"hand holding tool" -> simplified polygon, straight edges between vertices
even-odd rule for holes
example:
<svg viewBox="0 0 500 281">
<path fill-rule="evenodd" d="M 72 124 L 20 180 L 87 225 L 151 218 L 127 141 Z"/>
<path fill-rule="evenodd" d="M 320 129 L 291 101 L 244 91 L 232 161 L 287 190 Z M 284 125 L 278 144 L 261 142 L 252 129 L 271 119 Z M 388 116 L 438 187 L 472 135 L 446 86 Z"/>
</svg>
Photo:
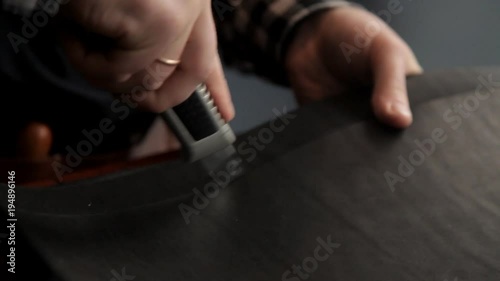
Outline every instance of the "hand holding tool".
<svg viewBox="0 0 500 281">
<path fill-rule="evenodd" d="M 236 139 L 235 135 L 230 126 L 222 117 L 209 92 L 205 84 L 201 84 L 186 101 L 162 113 L 163 118 L 182 144 L 184 155 L 187 161 L 193 162 L 201 160 L 203 165 L 208 172 L 212 172 L 230 161 L 234 161 L 239 165 L 242 161 L 237 154 L 233 144 Z"/>
</svg>

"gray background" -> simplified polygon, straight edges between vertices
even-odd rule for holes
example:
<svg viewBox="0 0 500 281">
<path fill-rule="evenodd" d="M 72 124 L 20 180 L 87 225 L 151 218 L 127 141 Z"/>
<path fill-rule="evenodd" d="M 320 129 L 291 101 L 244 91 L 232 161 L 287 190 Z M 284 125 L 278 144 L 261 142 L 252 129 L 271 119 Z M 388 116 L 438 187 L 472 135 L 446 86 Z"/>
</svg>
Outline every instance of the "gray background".
<svg viewBox="0 0 500 281">
<path fill-rule="evenodd" d="M 500 1 L 496 0 L 400 0 L 403 10 L 400 14 L 394 15 L 388 24 L 394 28 L 408 43 L 413 49 L 425 70 L 432 70 L 443 69 L 460 66 L 500 65 Z M 272 108 L 281 108 L 286 105 L 291 109 L 297 106 L 290 90 L 267 83 L 258 78 L 243 74 L 227 68 L 226 73 L 230 86 L 237 113 L 236 117 L 232 124 L 234 130 L 239 133 L 268 120 L 273 118 Z M 353 1 L 361 4 L 368 9 L 376 13 L 382 10 L 386 10 L 390 0 L 367 0 L 363 1 Z"/>
</svg>

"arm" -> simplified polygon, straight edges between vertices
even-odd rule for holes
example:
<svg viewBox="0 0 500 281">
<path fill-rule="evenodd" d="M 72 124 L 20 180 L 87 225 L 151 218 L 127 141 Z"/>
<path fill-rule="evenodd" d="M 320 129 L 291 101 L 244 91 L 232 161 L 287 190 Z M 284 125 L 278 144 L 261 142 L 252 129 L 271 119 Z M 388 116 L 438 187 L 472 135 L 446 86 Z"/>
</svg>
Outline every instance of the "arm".
<svg viewBox="0 0 500 281">
<path fill-rule="evenodd" d="M 325 97 L 345 92 L 355 94 L 360 86 L 371 87 L 373 112 L 381 122 L 397 128 L 405 128 L 411 125 L 413 119 L 407 95 L 406 76 L 419 74 L 423 71 L 412 50 L 397 33 L 380 18 L 357 5 L 338 0 L 247 0 L 234 9 L 223 22 L 218 21 L 220 28 L 219 35 L 224 59 L 231 64 L 241 66 L 249 65 L 251 71 L 291 87 L 300 103 L 323 99 Z M 395 14 L 399 14 L 405 4 L 399 1 L 392 2 L 391 9 Z M 231 41 L 236 44 L 233 49 L 227 44 Z"/>
<path fill-rule="evenodd" d="M 233 0 L 213 0 L 214 15 L 219 34 L 219 43 L 222 57 L 225 63 L 238 68 L 243 71 L 247 70 L 281 84 L 288 84 L 284 64 L 284 53 L 291 41 L 298 26 L 307 19 L 321 11 L 337 7 L 355 5 L 344 0 L 318 0 L 310 1 L 296 0 L 292 1 L 272 0 L 247 0 L 243 1 Z"/>
</svg>

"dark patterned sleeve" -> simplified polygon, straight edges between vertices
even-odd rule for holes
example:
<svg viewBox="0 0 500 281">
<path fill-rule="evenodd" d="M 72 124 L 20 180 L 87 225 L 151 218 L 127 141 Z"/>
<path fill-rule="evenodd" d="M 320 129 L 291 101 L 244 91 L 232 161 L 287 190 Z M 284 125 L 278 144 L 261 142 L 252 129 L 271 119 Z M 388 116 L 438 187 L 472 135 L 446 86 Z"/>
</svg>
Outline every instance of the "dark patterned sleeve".
<svg viewBox="0 0 500 281">
<path fill-rule="evenodd" d="M 279 84 L 288 84 L 282 62 L 283 55 L 295 29 L 301 22 L 317 12 L 336 7 L 354 4 L 341 0 L 213 0 L 214 17 L 218 28 L 219 46 L 221 57 L 226 65 L 233 66 L 245 72 L 249 71 Z"/>
<path fill-rule="evenodd" d="M 33 12 L 36 7 L 38 0 L 1 0 L 2 8 L 4 11 L 23 16 L 29 16 Z"/>
</svg>

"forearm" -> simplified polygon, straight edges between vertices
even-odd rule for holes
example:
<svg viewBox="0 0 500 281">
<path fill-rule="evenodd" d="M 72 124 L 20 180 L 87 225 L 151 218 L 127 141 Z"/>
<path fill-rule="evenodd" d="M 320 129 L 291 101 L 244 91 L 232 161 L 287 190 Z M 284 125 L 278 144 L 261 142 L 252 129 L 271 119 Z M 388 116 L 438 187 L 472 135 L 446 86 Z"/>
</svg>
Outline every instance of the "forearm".
<svg viewBox="0 0 500 281">
<path fill-rule="evenodd" d="M 343 0 L 296 0 L 292 1 L 282 0 L 248 0 L 242 1 L 214 0 L 214 14 L 216 23 L 219 29 L 219 43 L 223 59 L 228 64 L 244 70 L 249 70 L 259 75 L 281 84 L 288 84 L 283 66 L 284 54 L 296 28 L 306 19 L 320 11 L 352 4 Z"/>
</svg>

